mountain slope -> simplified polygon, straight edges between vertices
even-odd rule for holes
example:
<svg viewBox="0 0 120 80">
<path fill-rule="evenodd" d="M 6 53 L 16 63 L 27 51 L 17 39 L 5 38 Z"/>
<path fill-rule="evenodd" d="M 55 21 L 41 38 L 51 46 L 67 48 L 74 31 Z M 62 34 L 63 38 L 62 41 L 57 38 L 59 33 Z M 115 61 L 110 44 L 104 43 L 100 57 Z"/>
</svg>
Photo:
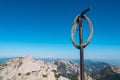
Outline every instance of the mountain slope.
<svg viewBox="0 0 120 80">
<path fill-rule="evenodd" d="M 57 74 L 57 66 L 52 63 L 41 61 L 37 61 L 33 60 L 31 56 L 26 56 L 28 57 L 21 57 L 15 58 L 11 60 L 9 60 L 5 62 L 0 65 L 0 80 L 57 80 L 55 79 L 60 80 L 70 80 Z"/>
<path fill-rule="evenodd" d="M 110 66 L 110 65 L 104 62 L 96 62 L 90 65 L 86 65 L 85 67 L 85 71 L 88 72 L 86 73 L 90 75 L 97 72 L 102 70 L 103 69 L 108 66 Z"/>
<path fill-rule="evenodd" d="M 120 66 L 111 66 L 104 68 L 102 71 L 98 72 L 92 76 L 95 78 L 92 80 L 120 80 Z"/>
<path fill-rule="evenodd" d="M 59 73 L 63 76 L 68 78 L 72 80 L 79 80 L 80 76 L 79 78 L 80 75 L 79 74 L 80 69 L 79 71 L 79 65 L 76 63 L 71 62 L 69 61 L 60 60 L 56 61 L 53 63 L 57 65 L 57 69 Z M 85 71 L 85 80 L 92 80 L 92 78 L 88 75 L 87 75 Z"/>
<path fill-rule="evenodd" d="M 31 56 L 28 56 L 24 57 L 19 57 L 11 59 L 0 64 L 0 80 L 79 80 L 80 76 L 79 71 L 79 64 L 68 61 L 62 60 L 56 60 L 52 62 L 50 60 L 50 62 L 39 60 L 34 60 Z M 106 67 L 110 65 L 109 64 L 102 62 L 95 62 L 97 63 L 90 64 L 85 66 L 85 80 L 120 80 L 120 67 L 118 66 L 116 66 Z M 91 76 L 95 79 L 93 79 L 89 76 Z"/>
<path fill-rule="evenodd" d="M 58 60 L 54 62 L 47 62 L 39 60 L 38 61 L 34 60 L 31 56 L 27 56 L 25 57 L 20 57 L 14 58 L 10 60 L 6 61 L 1 64 L 0 65 L 0 80 L 78 80 L 80 78 L 78 72 L 79 74 L 79 65 L 75 63 L 69 62 L 71 61 Z M 92 79 L 89 75 L 85 74 L 85 80 L 92 80 Z"/>
</svg>

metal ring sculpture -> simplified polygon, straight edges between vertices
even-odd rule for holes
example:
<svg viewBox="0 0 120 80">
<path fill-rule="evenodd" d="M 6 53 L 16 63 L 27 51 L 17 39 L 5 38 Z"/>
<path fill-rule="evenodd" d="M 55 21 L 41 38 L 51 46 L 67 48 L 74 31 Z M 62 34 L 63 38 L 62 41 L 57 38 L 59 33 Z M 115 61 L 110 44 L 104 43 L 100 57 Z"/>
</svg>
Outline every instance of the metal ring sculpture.
<svg viewBox="0 0 120 80">
<path fill-rule="evenodd" d="M 92 37 L 93 32 L 93 28 L 91 20 L 85 15 L 83 14 L 79 15 L 74 19 L 74 20 L 71 32 L 71 36 L 72 42 L 75 47 L 79 49 L 82 47 L 85 48 L 89 43 Z M 80 22 L 79 19 L 82 20 L 82 18 L 86 20 L 88 24 L 90 29 L 90 33 L 88 38 L 86 42 L 80 45 L 76 44 L 75 40 L 74 42 L 74 37 L 77 24 Z M 82 24 L 81 22 L 80 24 Z"/>
</svg>

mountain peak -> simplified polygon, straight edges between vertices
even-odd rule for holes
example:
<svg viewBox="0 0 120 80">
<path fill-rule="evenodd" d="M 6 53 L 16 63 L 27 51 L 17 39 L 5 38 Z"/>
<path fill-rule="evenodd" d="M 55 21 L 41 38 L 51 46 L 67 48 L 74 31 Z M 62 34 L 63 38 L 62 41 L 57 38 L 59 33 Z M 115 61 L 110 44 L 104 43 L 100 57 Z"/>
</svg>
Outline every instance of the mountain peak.
<svg viewBox="0 0 120 80">
<path fill-rule="evenodd" d="M 0 64 L 0 80 L 57 80 L 55 79 L 60 80 L 78 80 L 79 76 L 79 64 L 70 62 L 70 61 L 59 60 L 52 62 L 48 62 L 40 60 L 33 60 L 35 59 L 31 56 L 27 56 L 23 57 L 17 57 L 10 60 L 3 62 L 5 63 Z M 86 73 L 85 78 L 85 79 L 89 80 L 93 79 L 88 75 Z"/>
<path fill-rule="evenodd" d="M 57 80 L 55 79 L 62 80 L 64 78 L 64 80 L 70 80 L 64 77 L 61 76 L 57 77 L 56 78 L 57 72 L 57 66 L 52 63 L 48 62 L 40 61 L 42 60 L 36 61 L 31 57 L 33 56 L 26 56 L 24 57 L 17 57 L 12 59 L 5 62 L 0 65 L 0 80 L 9 80 L 7 79 L 12 80 Z"/>
</svg>

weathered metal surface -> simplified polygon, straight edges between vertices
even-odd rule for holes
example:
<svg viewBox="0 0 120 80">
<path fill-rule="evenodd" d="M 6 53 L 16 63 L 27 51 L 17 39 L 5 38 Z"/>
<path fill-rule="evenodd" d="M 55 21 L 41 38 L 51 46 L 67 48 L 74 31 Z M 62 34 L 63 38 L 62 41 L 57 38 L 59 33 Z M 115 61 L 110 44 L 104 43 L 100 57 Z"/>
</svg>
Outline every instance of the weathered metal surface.
<svg viewBox="0 0 120 80">
<path fill-rule="evenodd" d="M 81 16 L 77 16 L 74 21 L 73 24 L 71 32 L 71 36 L 72 42 L 75 47 L 79 49 L 83 46 L 83 48 L 87 46 L 89 43 L 92 37 L 93 31 L 92 23 L 89 18 L 85 15 Z M 77 44 L 76 43 L 74 39 L 75 32 L 76 28 L 76 26 L 79 22 L 78 23 L 79 17 L 84 18 L 88 23 L 90 30 L 90 34 L 86 42 L 79 45 Z"/>
<path fill-rule="evenodd" d="M 80 49 L 80 80 L 84 80 L 84 50 L 83 49 L 89 44 L 92 37 L 93 31 L 92 23 L 89 18 L 84 14 L 92 8 L 88 8 L 84 11 L 74 19 L 74 20 L 71 32 L 71 37 L 73 45 L 77 48 Z M 86 42 L 84 44 L 83 41 L 83 36 L 82 32 L 83 34 L 82 25 L 82 18 L 86 20 L 89 26 L 90 30 L 90 34 Z M 74 41 L 74 37 L 77 24 L 79 24 L 79 36 L 80 44 L 79 45 L 75 43 L 77 42 Z"/>
</svg>

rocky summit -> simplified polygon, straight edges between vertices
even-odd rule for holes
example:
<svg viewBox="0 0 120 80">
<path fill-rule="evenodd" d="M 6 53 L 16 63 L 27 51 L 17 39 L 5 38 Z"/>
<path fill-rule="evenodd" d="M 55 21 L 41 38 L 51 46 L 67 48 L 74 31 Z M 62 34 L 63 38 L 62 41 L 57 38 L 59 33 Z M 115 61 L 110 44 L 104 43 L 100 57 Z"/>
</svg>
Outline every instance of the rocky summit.
<svg viewBox="0 0 120 80">
<path fill-rule="evenodd" d="M 60 76 L 59 72 L 58 74 L 57 71 L 57 66 L 52 63 L 41 61 L 36 61 L 30 56 L 26 56 L 28 57 L 21 57 L 15 58 L 11 60 L 5 62 L 0 65 L 0 80 L 68 80 L 67 78 Z"/>
<path fill-rule="evenodd" d="M 72 62 L 60 60 L 52 62 L 47 62 L 39 60 L 34 60 L 31 56 L 27 56 L 25 57 L 20 57 L 14 58 L 10 60 L 4 62 L 0 64 L 0 80 L 77 80 L 79 79 L 78 75 L 79 77 L 78 71 L 79 73 L 79 65 L 75 63 L 70 63 Z M 85 75 L 85 79 L 88 80 L 92 80 L 92 78 L 86 74 Z"/>
</svg>

